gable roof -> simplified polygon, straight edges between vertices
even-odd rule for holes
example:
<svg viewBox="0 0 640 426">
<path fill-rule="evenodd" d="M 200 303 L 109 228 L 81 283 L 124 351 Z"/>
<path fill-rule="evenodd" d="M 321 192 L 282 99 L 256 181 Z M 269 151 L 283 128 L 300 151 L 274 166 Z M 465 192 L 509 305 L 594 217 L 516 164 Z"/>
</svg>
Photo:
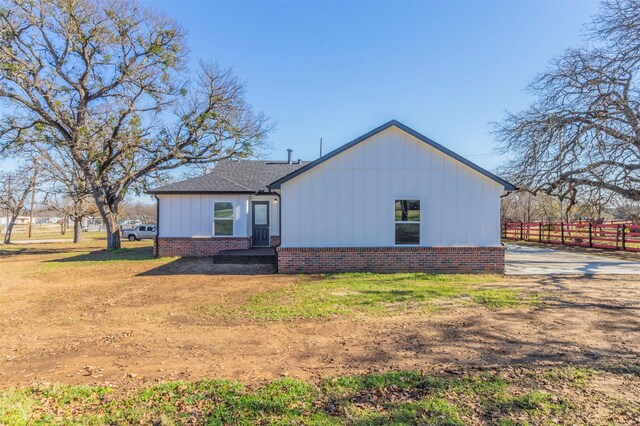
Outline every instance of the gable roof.
<svg viewBox="0 0 640 426">
<path fill-rule="evenodd" d="M 506 191 L 518 189 L 514 185 L 475 164 L 456 153 L 443 146 L 399 122 L 395 120 L 392 120 L 379 127 L 336 149 L 314 161 L 307 164 L 276 180 L 269 185 L 269 189 L 280 189 L 282 184 L 328 160 L 333 157 L 391 127 L 395 127 L 411 135 L 435 149 L 456 160 L 503 186 Z"/>
<path fill-rule="evenodd" d="M 210 173 L 200 176 L 169 184 L 150 190 L 150 194 L 175 193 L 252 193 L 269 191 L 268 184 L 304 166 L 307 162 L 289 164 L 285 162 L 250 160 L 224 160 L 218 162 Z"/>
</svg>

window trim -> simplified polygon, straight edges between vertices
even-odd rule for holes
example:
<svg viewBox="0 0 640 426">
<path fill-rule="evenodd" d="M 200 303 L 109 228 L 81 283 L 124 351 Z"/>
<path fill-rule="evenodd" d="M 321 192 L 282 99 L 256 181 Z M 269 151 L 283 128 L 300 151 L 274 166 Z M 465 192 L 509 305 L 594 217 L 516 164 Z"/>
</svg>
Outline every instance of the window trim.
<svg viewBox="0 0 640 426">
<path fill-rule="evenodd" d="M 421 237 L 422 204 L 422 200 L 418 197 L 413 198 L 402 198 L 404 199 L 395 198 L 393 204 L 393 215 L 394 237 L 394 246 L 412 246 L 416 247 L 421 245 L 422 235 Z M 418 201 L 420 205 L 420 218 L 417 222 L 416 220 L 408 221 L 396 220 L 396 204 L 403 201 Z M 400 224 L 418 224 L 418 243 L 409 243 L 407 244 L 397 243 L 397 234 L 396 225 Z"/>
<path fill-rule="evenodd" d="M 235 208 L 236 206 L 234 200 L 216 200 L 213 202 L 213 206 L 212 213 L 213 211 L 212 232 L 212 237 L 224 238 L 235 237 Z M 232 214 L 231 218 L 218 218 L 216 219 L 215 214 L 215 208 L 217 203 L 230 203 L 232 206 Z M 216 220 L 229 221 L 233 222 L 232 223 L 232 235 L 216 235 L 215 230 L 215 226 Z"/>
</svg>

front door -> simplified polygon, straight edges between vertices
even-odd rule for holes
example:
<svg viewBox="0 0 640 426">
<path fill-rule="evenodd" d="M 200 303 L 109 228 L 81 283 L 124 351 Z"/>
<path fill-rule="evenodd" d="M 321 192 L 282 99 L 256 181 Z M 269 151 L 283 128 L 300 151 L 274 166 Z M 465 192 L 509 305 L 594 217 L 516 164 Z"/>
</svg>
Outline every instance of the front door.
<svg viewBox="0 0 640 426">
<path fill-rule="evenodd" d="M 252 201 L 252 246 L 269 246 L 269 201 Z"/>
</svg>

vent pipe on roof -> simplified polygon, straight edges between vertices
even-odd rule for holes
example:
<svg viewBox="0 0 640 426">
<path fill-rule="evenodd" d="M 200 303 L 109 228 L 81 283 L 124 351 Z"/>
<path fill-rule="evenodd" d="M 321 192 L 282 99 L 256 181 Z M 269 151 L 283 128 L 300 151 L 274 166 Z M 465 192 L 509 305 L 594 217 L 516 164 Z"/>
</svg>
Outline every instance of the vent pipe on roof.
<svg viewBox="0 0 640 426">
<path fill-rule="evenodd" d="M 287 162 L 288 164 L 292 164 L 292 154 L 293 150 L 289 148 L 290 149 L 287 149 L 288 156 L 287 158 Z"/>
</svg>

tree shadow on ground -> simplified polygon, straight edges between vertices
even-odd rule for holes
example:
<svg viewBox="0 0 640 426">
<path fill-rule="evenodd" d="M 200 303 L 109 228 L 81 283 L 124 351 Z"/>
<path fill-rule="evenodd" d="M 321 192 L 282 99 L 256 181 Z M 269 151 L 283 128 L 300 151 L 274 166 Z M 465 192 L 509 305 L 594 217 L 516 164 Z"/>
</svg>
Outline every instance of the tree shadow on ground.
<svg viewBox="0 0 640 426">
<path fill-rule="evenodd" d="M 623 277 L 615 277 L 621 281 L 616 293 L 609 290 L 614 283 L 610 277 L 586 275 L 576 283 L 576 277 L 549 276 L 530 286 L 531 290 L 541 293 L 543 303 L 533 308 L 484 311 L 480 309 L 462 311 L 452 320 L 450 315 L 416 318 L 411 328 L 403 324 L 393 325 L 381 335 L 386 337 L 377 342 L 364 342 L 365 350 L 356 355 L 344 354 L 350 364 L 372 366 L 409 360 L 418 364 L 425 362 L 440 364 L 453 364 L 462 367 L 502 365 L 576 365 L 640 375 L 640 348 L 638 341 L 640 334 L 640 291 L 637 286 L 625 285 Z"/>
<path fill-rule="evenodd" d="M 114 250 L 105 250 L 107 249 L 96 250 L 86 253 L 86 248 L 84 253 L 74 256 L 73 256 L 45 261 L 48 262 L 60 263 L 73 262 L 85 262 L 89 261 L 93 262 L 108 261 L 132 261 L 149 260 L 154 259 L 153 251 L 153 247 L 138 247 L 134 248 L 125 248 Z M 69 252 L 69 250 L 65 248 L 64 252 Z"/>
<path fill-rule="evenodd" d="M 2 245 L 0 248 L 0 257 L 18 255 L 37 255 L 56 254 L 73 251 L 87 251 L 86 250 L 75 249 L 77 250 L 54 248 L 46 248 L 24 247 L 14 248 L 9 245 Z"/>
<path fill-rule="evenodd" d="M 142 276 L 193 275 L 257 275 L 272 274 L 276 272 L 275 266 L 266 264 L 220 264 L 214 263 L 211 257 L 203 258 L 179 258 L 139 274 L 136 276 Z"/>
</svg>

